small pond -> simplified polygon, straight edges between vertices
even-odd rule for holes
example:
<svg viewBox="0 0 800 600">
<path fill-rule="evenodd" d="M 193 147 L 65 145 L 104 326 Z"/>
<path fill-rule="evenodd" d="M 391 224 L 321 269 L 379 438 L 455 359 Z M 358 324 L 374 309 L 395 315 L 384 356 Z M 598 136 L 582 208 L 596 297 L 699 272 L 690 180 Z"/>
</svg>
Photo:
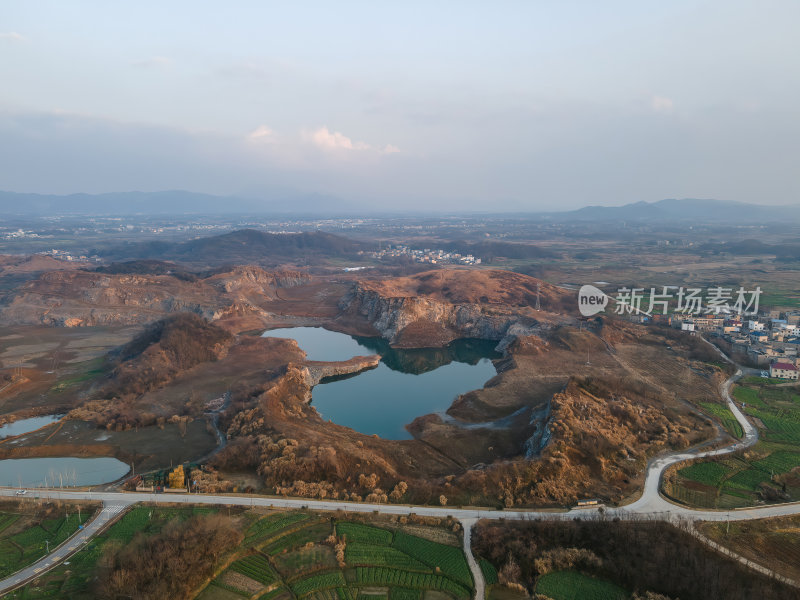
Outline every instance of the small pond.
<svg viewBox="0 0 800 600">
<path fill-rule="evenodd" d="M 114 458 L 106 457 L 85 458 L 69 457 L 58 457 L 54 458 L 29 458 L 0 460 L 0 485 L 15 487 L 67 487 L 96 485 L 114 481 L 128 473 L 130 466 Z"/>
<path fill-rule="evenodd" d="M 11 423 L 0 426 L 0 439 L 7 437 L 16 436 L 36 430 L 44 426 L 58 421 L 63 415 L 48 415 L 25 419 L 21 419 Z"/>
<path fill-rule="evenodd" d="M 366 434 L 375 434 L 387 439 L 412 439 L 405 426 L 419 416 L 446 410 L 458 395 L 480 388 L 497 373 L 490 359 L 501 357 L 493 349 L 497 342 L 471 339 L 455 341 L 445 348 L 404 350 L 390 348 L 387 342 L 381 338 L 355 337 L 314 327 L 299 327 L 272 330 L 264 333 L 265 337 L 293 338 L 306 353 L 309 360 L 330 361 L 346 360 L 354 356 L 378 354 L 383 358 L 377 368 L 349 377 L 325 381 L 313 389 L 313 405 L 324 418 Z"/>
</svg>

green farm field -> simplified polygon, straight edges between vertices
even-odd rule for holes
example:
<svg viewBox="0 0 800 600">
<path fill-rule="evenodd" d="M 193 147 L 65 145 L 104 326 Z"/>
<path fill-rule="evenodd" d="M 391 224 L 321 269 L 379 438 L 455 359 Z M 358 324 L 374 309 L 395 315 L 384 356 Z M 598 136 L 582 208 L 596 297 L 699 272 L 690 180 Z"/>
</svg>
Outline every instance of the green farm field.
<svg viewBox="0 0 800 600">
<path fill-rule="evenodd" d="M 471 597 L 473 586 L 471 574 L 461 547 L 432 540 L 437 539 L 457 539 L 450 529 L 418 524 L 408 525 L 408 532 L 425 533 L 426 538 L 406 532 L 402 524 L 385 519 L 374 525 L 306 511 L 265 512 L 261 511 L 240 511 L 233 515 L 243 541 L 219 560 L 212 575 L 192 596 L 204 600 L 234 600 L 239 597 L 266 600 L 376 600 L 381 597 L 387 600 L 466 600 Z M 68 562 L 8 596 L 12 598 L 38 599 L 67 597 L 79 599 L 99 597 L 94 581 L 113 552 L 147 536 L 157 536 L 168 524 L 210 512 L 207 508 L 180 507 L 176 508 L 137 505 Z M 487 564 L 482 567 L 497 579 L 491 567 Z"/>
<path fill-rule="evenodd" d="M 734 399 L 759 430 L 759 442 L 748 450 L 716 459 L 696 462 L 678 469 L 676 473 L 665 478 L 665 490 L 667 494 L 684 503 L 701 507 L 727 509 L 763 503 L 800 500 L 800 388 L 794 386 L 782 387 L 760 377 L 746 377 L 733 388 Z M 704 408 L 715 414 L 728 429 L 732 427 L 727 416 L 731 412 L 719 406 L 703 404 Z"/>
<path fill-rule="evenodd" d="M 554 600 L 626 600 L 630 596 L 625 590 L 610 582 L 585 575 L 575 571 L 566 570 L 549 573 L 539 578 L 536 587 L 536 592 Z"/>
<path fill-rule="evenodd" d="M 6 510 L 0 513 L 0 577 L 5 577 L 31 564 L 45 555 L 48 546 L 53 549 L 65 541 L 84 523 L 91 517 L 94 511 L 92 507 L 69 505 L 59 507 L 51 505 L 40 505 L 34 502 L 27 502 L 20 507 L 8 506 Z"/>
<path fill-rule="evenodd" d="M 469 598 L 473 584 L 466 560 L 460 547 L 437 542 L 404 532 L 402 526 L 385 524 L 377 525 L 332 518 L 302 511 L 292 511 L 265 516 L 250 523 L 245 533 L 245 557 L 237 560 L 215 577 L 198 597 L 202 600 L 224 599 L 232 592 L 242 597 L 327 600 L 387 599 L 392 600 L 421 600 L 429 592 L 434 594 L 433 598 Z M 241 577 L 231 577 L 231 571 L 235 571 Z"/>
</svg>

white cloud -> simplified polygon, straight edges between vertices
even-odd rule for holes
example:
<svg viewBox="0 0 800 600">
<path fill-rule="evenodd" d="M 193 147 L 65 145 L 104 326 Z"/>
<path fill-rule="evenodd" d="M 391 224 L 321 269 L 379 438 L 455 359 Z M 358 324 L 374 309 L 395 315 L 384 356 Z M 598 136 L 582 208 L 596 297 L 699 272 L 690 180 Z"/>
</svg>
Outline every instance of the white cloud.
<svg viewBox="0 0 800 600">
<path fill-rule="evenodd" d="M 0 39 L 4 40 L 8 40 L 18 42 L 26 41 L 26 38 L 22 35 L 16 32 L 0 32 Z"/>
<path fill-rule="evenodd" d="M 378 154 L 391 154 L 400 152 L 399 148 L 392 144 L 387 144 L 382 147 L 377 147 L 362 141 L 356 141 L 338 131 L 330 131 L 327 126 L 323 126 L 312 132 L 302 132 L 302 138 L 307 142 L 309 142 L 321 149 L 328 151 L 367 151 Z"/>
<path fill-rule="evenodd" d="M 248 139 L 255 141 L 274 141 L 275 137 L 275 132 L 270 128 L 262 124 L 248 135 Z"/>
<path fill-rule="evenodd" d="M 169 65 L 172 61 L 169 58 L 161 56 L 154 56 L 144 59 L 136 60 L 131 62 L 132 65 L 137 67 L 150 68 L 164 67 Z"/>
<path fill-rule="evenodd" d="M 309 138 L 312 143 L 318 147 L 325 150 L 367 150 L 372 149 L 370 145 L 364 142 L 354 141 L 340 132 L 331 132 L 326 125 L 309 134 L 304 137 Z"/>
<path fill-rule="evenodd" d="M 673 111 L 674 107 L 674 103 L 672 99 L 662 96 L 654 95 L 651 99 L 651 107 L 655 112 L 662 113 L 669 113 Z"/>
</svg>

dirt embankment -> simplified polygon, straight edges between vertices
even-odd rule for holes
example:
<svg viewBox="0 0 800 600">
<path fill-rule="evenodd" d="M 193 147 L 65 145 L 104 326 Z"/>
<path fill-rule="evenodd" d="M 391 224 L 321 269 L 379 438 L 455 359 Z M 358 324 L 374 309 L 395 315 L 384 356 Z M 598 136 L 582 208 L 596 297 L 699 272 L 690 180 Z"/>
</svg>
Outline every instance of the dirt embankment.
<svg viewBox="0 0 800 600">
<path fill-rule="evenodd" d="M 309 387 L 314 387 L 325 379 L 341 377 L 351 375 L 377 367 L 382 359 L 379 355 L 374 355 L 370 356 L 360 356 L 354 357 L 346 361 L 334 362 L 309 361 L 305 363 L 306 381 Z"/>
</svg>

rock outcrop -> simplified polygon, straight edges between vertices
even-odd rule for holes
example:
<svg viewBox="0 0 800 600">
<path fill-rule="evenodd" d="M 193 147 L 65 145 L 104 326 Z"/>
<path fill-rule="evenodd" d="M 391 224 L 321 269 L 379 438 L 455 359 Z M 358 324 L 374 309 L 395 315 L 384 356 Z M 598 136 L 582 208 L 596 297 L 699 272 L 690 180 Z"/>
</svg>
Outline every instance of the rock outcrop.
<svg viewBox="0 0 800 600">
<path fill-rule="evenodd" d="M 444 271 L 378 282 L 358 282 L 340 302 L 340 308 L 345 312 L 364 318 L 386 339 L 395 347 L 443 346 L 457 338 L 469 337 L 501 341 L 501 350 L 517 337 L 533 335 L 553 325 L 571 321 L 570 317 L 548 311 L 565 305 L 567 293 L 557 288 L 526 276 L 505 272 Z M 435 279 L 438 287 L 433 286 L 431 278 Z"/>
<path fill-rule="evenodd" d="M 440 342 L 433 345 L 444 345 L 459 337 L 471 337 L 500 341 L 513 324 L 524 324 L 525 328 L 537 325 L 535 320 L 513 314 L 490 314 L 477 304 L 451 304 L 423 297 L 384 297 L 377 291 L 366 289 L 361 284 L 355 284 L 353 291 L 342 299 L 340 306 L 343 310 L 353 310 L 368 320 L 382 336 L 396 346 L 414 346 L 421 342 Z M 416 334 L 413 339 L 403 333 Z"/>
<path fill-rule="evenodd" d="M 276 289 L 302 285 L 310 279 L 307 274 L 291 271 L 269 272 L 257 267 L 241 266 L 206 278 L 192 280 L 167 274 L 109 273 L 94 271 L 70 271 L 62 270 L 43 273 L 39 278 L 25 283 L 9 298 L 5 306 L 0 307 L 0 323 L 7 324 L 46 325 L 68 327 L 107 325 L 126 325 L 150 322 L 172 313 L 190 312 L 211 320 L 216 320 L 233 316 L 253 316 L 267 318 L 271 315 L 263 306 L 277 298 Z"/>
<path fill-rule="evenodd" d="M 303 369 L 303 375 L 308 386 L 312 388 L 327 378 L 341 377 L 354 374 L 377 367 L 381 359 L 380 355 L 373 355 L 371 356 L 360 356 L 354 357 L 346 361 L 332 362 L 313 361 L 306 363 Z"/>
</svg>

